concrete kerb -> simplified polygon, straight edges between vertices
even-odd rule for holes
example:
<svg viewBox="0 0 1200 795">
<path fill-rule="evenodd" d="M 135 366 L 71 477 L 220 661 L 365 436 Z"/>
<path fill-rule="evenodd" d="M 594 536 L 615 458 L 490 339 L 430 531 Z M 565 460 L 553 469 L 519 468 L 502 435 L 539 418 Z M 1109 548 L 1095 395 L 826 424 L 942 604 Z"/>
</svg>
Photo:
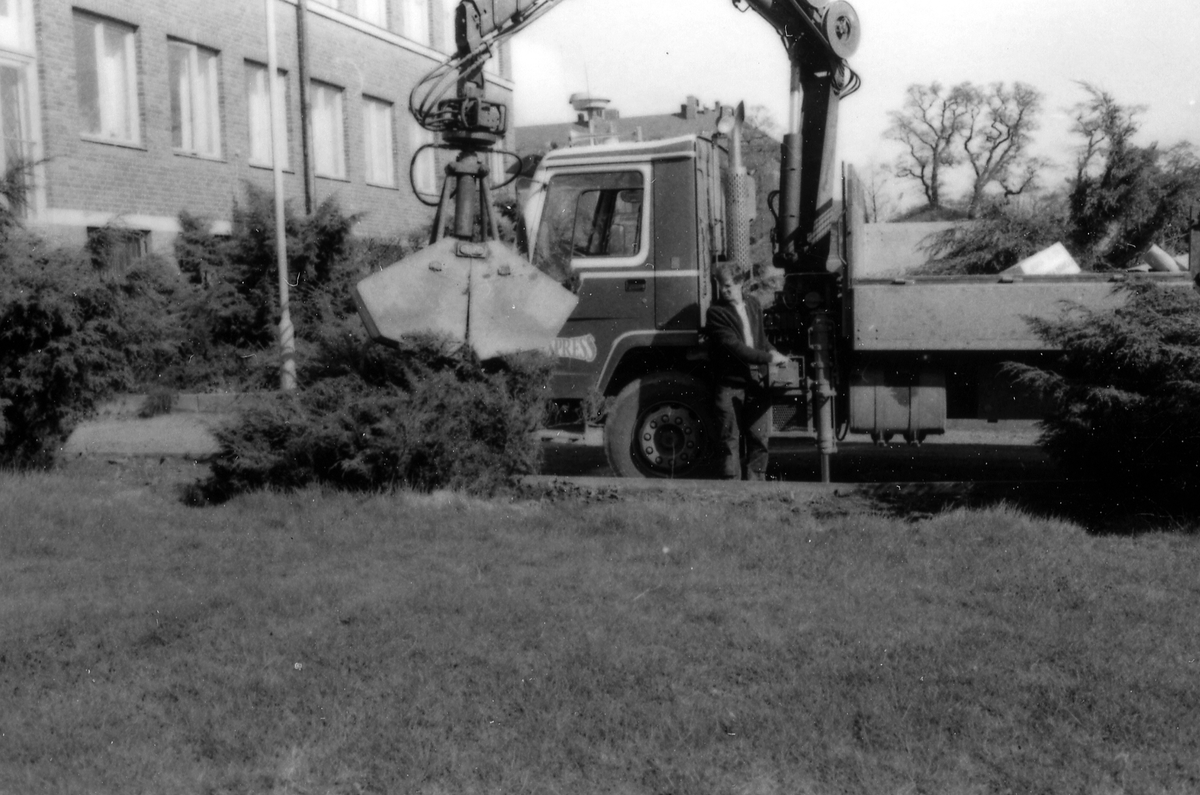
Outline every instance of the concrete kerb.
<svg viewBox="0 0 1200 795">
<path fill-rule="evenodd" d="M 277 394 L 276 392 L 252 392 L 246 393 L 226 392 L 224 393 L 181 393 L 173 396 L 171 413 L 197 414 L 232 414 L 263 403 Z M 150 396 L 143 394 L 119 394 L 110 399 L 97 408 L 95 419 L 133 418 L 140 416 Z"/>
<path fill-rule="evenodd" d="M 174 396 L 170 412 L 147 417 L 142 413 L 150 396 L 142 394 L 123 394 L 115 396 L 100 406 L 94 416 L 78 424 L 60 450 L 59 457 L 70 458 L 84 456 L 116 456 L 121 457 L 154 456 L 204 461 L 219 453 L 220 449 L 213 432 L 224 421 L 242 411 L 271 399 L 277 393 L 260 392 L 256 393 L 185 393 Z"/>
</svg>

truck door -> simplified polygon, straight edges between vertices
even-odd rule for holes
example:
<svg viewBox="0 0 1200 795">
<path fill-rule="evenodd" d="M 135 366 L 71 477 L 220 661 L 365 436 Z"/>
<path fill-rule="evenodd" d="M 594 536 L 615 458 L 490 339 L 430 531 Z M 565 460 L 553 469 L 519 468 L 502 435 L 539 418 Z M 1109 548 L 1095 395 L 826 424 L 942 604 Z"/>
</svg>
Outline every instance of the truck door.
<svg viewBox="0 0 1200 795">
<path fill-rule="evenodd" d="M 701 326 L 701 267 L 698 222 L 698 182 L 697 167 L 701 160 L 694 157 L 657 160 L 654 165 L 653 201 L 656 211 L 654 220 L 656 325 L 659 329 L 695 331 Z"/>
<path fill-rule="evenodd" d="M 594 166 L 553 172 L 546 183 L 536 226 L 530 230 L 533 241 L 532 264 L 575 291 L 581 300 L 559 335 L 557 381 L 572 396 L 587 395 L 616 340 L 627 333 L 655 329 L 651 217 L 646 187 L 651 183 L 649 163 L 598 167 Z"/>
</svg>

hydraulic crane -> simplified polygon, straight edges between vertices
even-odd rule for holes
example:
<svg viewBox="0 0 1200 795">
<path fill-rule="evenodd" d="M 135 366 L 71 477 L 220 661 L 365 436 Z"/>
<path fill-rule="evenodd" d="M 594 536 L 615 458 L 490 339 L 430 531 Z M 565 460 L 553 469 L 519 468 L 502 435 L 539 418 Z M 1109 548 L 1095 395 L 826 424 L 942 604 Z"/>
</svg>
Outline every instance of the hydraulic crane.
<svg viewBox="0 0 1200 795">
<path fill-rule="evenodd" d="M 462 0 L 457 9 L 457 52 L 416 87 L 410 102 L 415 118 L 459 153 L 448 169 L 430 246 L 359 282 L 355 295 L 370 336 L 383 342 L 430 330 L 469 344 L 481 360 L 517 350 L 544 349 L 556 357 L 546 395 L 584 427 L 574 441 L 603 444 L 612 471 L 627 477 L 690 477 L 704 472 L 717 432 L 712 417 L 712 369 L 704 326 L 714 265 L 727 261 L 749 269 L 750 179 L 739 157 L 739 114 L 722 110 L 715 129 L 662 140 L 561 147 L 544 154 L 523 198 L 528 257 L 498 242 L 488 189 L 488 161 L 508 127 L 508 109 L 484 95 L 483 67 L 494 48 L 562 0 Z M 1039 363 L 1053 348 L 1028 320 L 1055 317 L 1064 305 L 1107 308 L 1120 298 L 1109 281 L 1134 278 L 1190 288 L 1198 263 L 1193 235 L 1192 273 L 959 276 L 926 276 L 906 270 L 906 255 L 920 254 L 903 224 L 868 224 L 862 185 L 851 168 L 844 169 L 842 202 L 833 203 L 838 103 L 859 83 L 847 62 L 859 40 L 858 19 L 843 0 L 734 0 L 736 9 L 755 12 L 776 30 L 789 57 L 791 102 L 780 154 L 781 179 L 766 201 L 774 216 L 773 262 L 785 275 L 767 314 L 767 334 L 789 362 L 771 370 L 771 440 L 815 438 L 826 482 L 839 432 L 867 434 L 879 445 L 898 435 L 914 446 L 958 420 L 996 422 L 1044 417 L 1038 398 L 1005 376 L 1008 362 Z"/>
<path fill-rule="evenodd" d="M 785 296 L 807 334 L 811 371 L 812 408 L 824 480 L 829 480 L 829 457 L 835 450 L 832 338 L 840 315 L 839 254 L 832 242 L 836 218 L 833 199 L 838 102 L 858 87 L 858 78 L 847 63 L 861 39 L 856 11 L 844 0 L 733 0 L 739 11 L 753 10 L 776 30 L 790 58 L 790 114 L 781 147 L 781 171 L 779 187 L 772 192 L 774 264 L 785 272 Z M 478 244 L 496 238 L 486 157 L 508 130 L 509 108 L 486 97 L 484 65 L 495 49 L 563 0 L 462 0 L 455 11 L 457 52 L 420 81 L 410 96 L 410 112 L 421 126 L 440 135 L 446 147 L 459 151 L 456 160 L 447 167 L 430 243 L 437 246 L 447 225 L 454 240 Z M 374 327 L 362 288 L 358 291 L 360 309 L 374 337 L 388 338 Z M 749 220 L 733 217 L 730 226 L 744 225 Z M 429 266 L 439 270 L 440 261 Z"/>
</svg>

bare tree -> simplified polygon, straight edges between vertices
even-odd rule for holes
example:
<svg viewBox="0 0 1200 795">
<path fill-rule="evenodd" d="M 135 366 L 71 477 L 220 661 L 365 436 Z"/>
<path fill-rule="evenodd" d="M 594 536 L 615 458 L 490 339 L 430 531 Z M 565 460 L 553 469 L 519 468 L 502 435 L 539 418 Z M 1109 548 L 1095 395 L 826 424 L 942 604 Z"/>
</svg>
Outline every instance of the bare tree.
<svg viewBox="0 0 1200 795">
<path fill-rule="evenodd" d="M 747 107 L 745 114 L 746 123 L 768 136 L 777 141 L 782 140 L 782 129 L 767 106 L 760 104 Z"/>
<path fill-rule="evenodd" d="M 861 182 L 865 200 L 866 222 L 871 223 L 878 223 L 886 221 L 892 215 L 896 200 L 892 195 L 890 190 L 893 174 L 891 167 L 871 159 L 864 170 Z"/>
<path fill-rule="evenodd" d="M 982 89 L 965 82 L 954 89 L 961 96 L 965 111 L 962 127 L 961 146 L 966 160 L 975 174 L 968 209 L 968 218 L 976 218 L 986 189 L 993 184 L 999 185 L 1006 196 L 1018 195 L 1035 183 L 1038 172 L 1045 166 L 1044 161 L 1026 155 L 1032 132 L 1038 125 L 1038 117 L 1041 111 L 1042 95 L 1035 87 L 1016 81 L 1010 90 L 1001 81 Z"/>
<path fill-rule="evenodd" d="M 895 169 L 896 176 L 918 180 L 930 208 L 938 209 L 942 202 L 941 192 L 944 170 L 959 163 L 959 154 L 954 144 L 963 136 L 969 112 L 970 95 L 959 86 L 948 90 L 936 81 L 927 86 L 913 84 L 908 87 L 903 109 L 891 113 L 891 125 L 884 136 L 899 142 L 908 150 L 898 162 Z"/>
</svg>

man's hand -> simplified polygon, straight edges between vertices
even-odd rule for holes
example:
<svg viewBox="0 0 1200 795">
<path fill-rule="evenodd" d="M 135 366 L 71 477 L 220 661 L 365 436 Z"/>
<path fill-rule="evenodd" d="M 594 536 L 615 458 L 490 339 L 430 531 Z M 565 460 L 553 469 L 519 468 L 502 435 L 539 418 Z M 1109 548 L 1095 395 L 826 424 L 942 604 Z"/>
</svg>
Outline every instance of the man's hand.
<svg viewBox="0 0 1200 795">
<path fill-rule="evenodd" d="M 790 361 L 788 357 L 777 351 L 771 351 L 771 364 L 775 366 L 781 366 L 785 365 Z"/>
</svg>

